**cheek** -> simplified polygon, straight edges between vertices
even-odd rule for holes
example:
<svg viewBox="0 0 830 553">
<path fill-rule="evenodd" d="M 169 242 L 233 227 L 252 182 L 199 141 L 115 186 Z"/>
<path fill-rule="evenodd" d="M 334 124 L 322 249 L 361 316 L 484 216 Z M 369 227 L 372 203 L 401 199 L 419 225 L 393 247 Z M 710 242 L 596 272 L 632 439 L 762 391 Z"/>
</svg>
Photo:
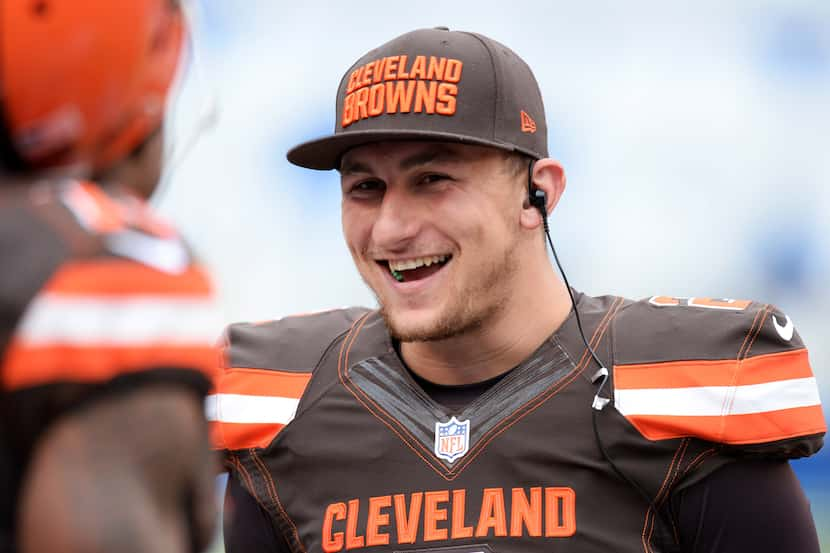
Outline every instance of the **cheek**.
<svg viewBox="0 0 830 553">
<path fill-rule="evenodd" d="M 366 250 L 371 232 L 371 219 L 358 210 L 344 204 L 341 213 L 341 223 L 344 239 L 349 249 L 353 255 Z"/>
</svg>

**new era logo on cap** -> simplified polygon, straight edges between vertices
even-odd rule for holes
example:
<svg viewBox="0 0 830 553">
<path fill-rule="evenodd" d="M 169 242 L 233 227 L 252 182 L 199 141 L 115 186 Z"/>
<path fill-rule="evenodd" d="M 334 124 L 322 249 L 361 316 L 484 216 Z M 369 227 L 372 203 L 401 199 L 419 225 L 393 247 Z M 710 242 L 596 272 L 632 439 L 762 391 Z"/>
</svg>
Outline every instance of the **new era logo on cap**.
<svg viewBox="0 0 830 553">
<path fill-rule="evenodd" d="M 521 121 L 521 131 L 527 133 L 535 133 L 537 129 L 536 123 L 523 109 L 520 113 Z"/>
</svg>

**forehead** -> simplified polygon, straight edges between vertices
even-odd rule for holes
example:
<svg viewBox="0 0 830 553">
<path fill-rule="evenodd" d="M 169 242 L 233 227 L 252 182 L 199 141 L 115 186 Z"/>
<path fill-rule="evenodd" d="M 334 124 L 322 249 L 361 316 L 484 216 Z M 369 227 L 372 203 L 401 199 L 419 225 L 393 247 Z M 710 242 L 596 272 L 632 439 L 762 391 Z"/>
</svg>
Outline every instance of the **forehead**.
<svg viewBox="0 0 830 553">
<path fill-rule="evenodd" d="M 345 153 L 341 160 L 339 171 L 343 174 L 372 171 L 392 167 L 404 170 L 417 166 L 432 163 L 473 163 L 492 158 L 504 156 L 500 151 L 493 148 L 453 143 L 417 141 L 395 141 L 369 144 L 356 147 Z"/>
</svg>

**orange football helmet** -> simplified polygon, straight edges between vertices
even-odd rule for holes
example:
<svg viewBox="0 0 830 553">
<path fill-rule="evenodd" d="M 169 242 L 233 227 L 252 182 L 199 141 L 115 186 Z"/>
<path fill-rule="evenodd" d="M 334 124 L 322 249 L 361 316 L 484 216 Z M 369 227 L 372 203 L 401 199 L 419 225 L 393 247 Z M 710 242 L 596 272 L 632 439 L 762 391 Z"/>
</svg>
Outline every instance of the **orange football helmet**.
<svg viewBox="0 0 830 553">
<path fill-rule="evenodd" d="M 169 0 L 3 0 L 0 4 L 0 161 L 9 170 L 20 171 L 78 165 L 92 171 L 102 170 L 125 157 L 159 128 L 163 121 L 166 98 L 174 79 L 185 37 L 184 18 L 177 1 Z"/>
</svg>

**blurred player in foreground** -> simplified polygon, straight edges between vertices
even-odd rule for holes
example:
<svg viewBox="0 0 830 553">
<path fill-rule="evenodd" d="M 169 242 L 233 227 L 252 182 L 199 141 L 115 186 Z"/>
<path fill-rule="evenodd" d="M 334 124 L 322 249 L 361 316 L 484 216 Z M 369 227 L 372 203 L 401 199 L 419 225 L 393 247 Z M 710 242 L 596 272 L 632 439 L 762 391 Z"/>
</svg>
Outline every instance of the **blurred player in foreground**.
<svg viewBox="0 0 830 553">
<path fill-rule="evenodd" d="M 218 318 L 211 284 L 174 229 L 151 213 L 145 201 L 157 185 L 162 167 L 162 126 L 166 99 L 175 75 L 187 31 L 179 4 L 168 0 L 3 0 L 0 9 L 0 369 L 0 552 L 178 552 L 203 550 L 213 533 L 215 465 L 209 450 L 202 406 L 215 362 L 213 346 Z M 95 183 L 81 178 L 93 174 Z"/>
<path fill-rule="evenodd" d="M 338 169 L 341 175 L 343 232 L 357 268 L 378 299 L 381 310 L 347 309 L 259 324 L 233 324 L 227 332 L 226 367 L 208 406 L 231 473 L 226 542 L 229 553 L 277 551 L 304 552 L 377 551 L 453 553 L 818 552 L 816 532 L 806 500 L 787 460 L 812 454 L 822 446 L 825 424 L 806 350 L 789 317 L 771 305 L 741 300 L 656 296 L 639 301 L 612 296 L 592 297 L 575 291 L 558 278 L 546 252 L 547 220 L 566 188 L 563 166 L 548 157 L 546 121 L 540 91 L 528 66 L 508 48 L 484 36 L 438 28 L 410 32 L 367 53 L 347 71 L 337 92 L 335 134 L 291 149 L 288 160 L 312 169 Z"/>
</svg>

